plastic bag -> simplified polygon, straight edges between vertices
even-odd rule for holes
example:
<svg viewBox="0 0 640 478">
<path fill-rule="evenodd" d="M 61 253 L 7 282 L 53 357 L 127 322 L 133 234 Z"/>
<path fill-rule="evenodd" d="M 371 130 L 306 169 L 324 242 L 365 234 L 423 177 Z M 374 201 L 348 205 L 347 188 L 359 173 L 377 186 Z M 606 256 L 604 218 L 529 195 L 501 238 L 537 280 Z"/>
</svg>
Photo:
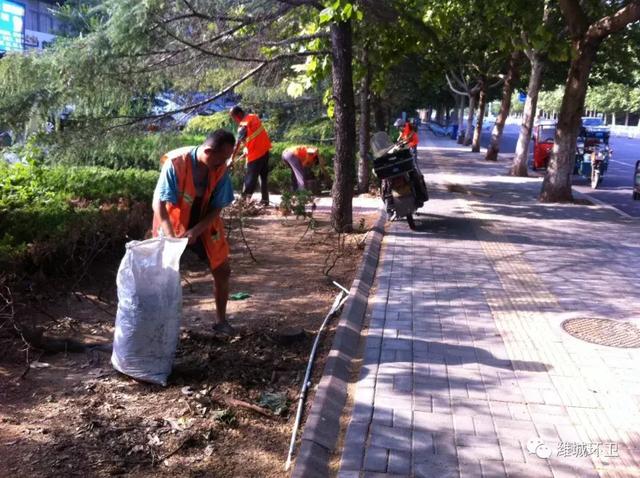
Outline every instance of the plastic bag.
<svg viewBox="0 0 640 478">
<path fill-rule="evenodd" d="M 117 279 L 118 304 L 111 362 L 115 369 L 125 374 L 140 380 L 166 386 L 173 362 L 179 336 L 182 305 L 182 292 L 179 265 L 180 258 L 186 247 L 188 240 L 161 237 L 142 241 L 133 241 L 126 244 L 126 252 L 118 270 Z"/>
</svg>

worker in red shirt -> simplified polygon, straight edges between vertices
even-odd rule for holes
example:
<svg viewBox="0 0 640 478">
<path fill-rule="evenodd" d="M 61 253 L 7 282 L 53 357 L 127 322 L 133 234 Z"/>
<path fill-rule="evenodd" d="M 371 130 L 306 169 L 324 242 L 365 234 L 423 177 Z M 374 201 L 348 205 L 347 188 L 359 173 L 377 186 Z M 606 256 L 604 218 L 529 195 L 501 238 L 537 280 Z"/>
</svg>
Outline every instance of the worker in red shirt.
<svg viewBox="0 0 640 478">
<path fill-rule="evenodd" d="M 414 125 L 410 121 L 406 121 L 398 139 L 399 142 L 401 140 L 405 142 L 411 151 L 415 159 L 417 160 L 417 147 L 419 143 L 419 137 Z"/>
<path fill-rule="evenodd" d="M 311 168 L 315 165 L 320 163 L 319 153 L 317 147 L 302 145 L 290 147 L 284 150 L 282 157 L 283 161 L 291 168 L 292 174 L 292 189 L 295 191 L 305 189 L 305 178 L 311 178 L 313 175 Z"/>
<path fill-rule="evenodd" d="M 268 177 L 269 168 L 268 166 L 269 154 L 271 147 L 271 141 L 258 116 L 254 114 L 246 114 L 242 108 L 236 105 L 230 111 L 230 115 L 239 127 L 237 135 L 237 141 L 233 152 L 232 159 L 236 156 L 242 146 L 246 157 L 246 165 L 242 196 L 243 200 L 249 200 L 254 192 L 258 178 L 260 179 L 261 193 L 261 204 L 266 206 L 269 204 Z"/>
</svg>

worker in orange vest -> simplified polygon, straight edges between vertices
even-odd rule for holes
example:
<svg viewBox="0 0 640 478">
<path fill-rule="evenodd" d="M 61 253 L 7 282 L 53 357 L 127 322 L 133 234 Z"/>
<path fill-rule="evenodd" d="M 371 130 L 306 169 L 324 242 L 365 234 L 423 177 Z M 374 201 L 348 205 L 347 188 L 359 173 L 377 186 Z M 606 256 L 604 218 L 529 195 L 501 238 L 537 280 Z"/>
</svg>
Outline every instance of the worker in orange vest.
<svg viewBox="0 0 640 478">
<path fill-rule="evenodd" d="M 417 147 L 419 143 L 419 137 L 414 125 L 410 121 L 406 121 L 398 139 L 399 141 L 401 140 L 405 142 L 411 151 L 415 159 L 417 159 Z"/>
<path fill-rule="evenodd" d="M 271 147 L 271 141 L 258 116 L 253 114 L 246 114 L 242 108 L 236 105 L 230 111 L 230 116 L 239 125 L 237 140 L 232 157 L 234 158 L 243 145 L 246 158 L 246 167 L 242 195 L 244 200 L 250 199 L 255 189 L 258 178 L 260 179 L 261 191 L 261 204 L 265 206 L 269 205 L 268 178 L 268 166 L 269 154 Z"/>
<path fill-rule="evenodd" d="M 216 316 L 213 327 L 215 331 L 233 336 L 234 330 L 228 322 L 226 316 L 226 308 L 229 295 L 230 268 L 229 263 L 229 248 L 225 235 L 225 230 L 221 215 L 222 209 L 230 204 L 234 199 L 231 181 L 225 162 L 231 157 L 235 144 L 235 136 L 228 131 L 220 129 L 208 135 L 203 144 L 196 147 L 189 146 L 174 150 L 161 157 L 162 169 L 153 197 L 153 237 L 161 235 L 168 237 L 185 237 L 189 239 L 187 246 L 209 265 L 214 281 L 214 294 L 216 306 Z"/>
<path fill-rule="evenodd" d="M 295 191 L 305 189 L 305 178 L 312 177 L 313 175 L 311 168 L 320 162 L 318 148 L 304 145 L 290 147 L 284 150 L 282 157 L 283 161 L 291 168 L 292 174 L 292 189 Z"/>
</svg>

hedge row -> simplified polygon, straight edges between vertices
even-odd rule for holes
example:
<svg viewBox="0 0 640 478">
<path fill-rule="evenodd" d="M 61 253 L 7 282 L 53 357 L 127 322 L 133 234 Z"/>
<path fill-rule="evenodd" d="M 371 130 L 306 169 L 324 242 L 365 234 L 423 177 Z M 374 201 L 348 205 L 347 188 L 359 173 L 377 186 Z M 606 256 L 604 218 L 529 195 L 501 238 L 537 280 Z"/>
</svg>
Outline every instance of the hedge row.
<svg viewBox="0 0 640 478">
<path fill-rule="evenodd" d="M 12 166 L 0 164 L 0 267 L 8 270 L 40 268 L 49 271 L 61 272 L 71 269 L 95 256 L 101 250 L 107 250 L 132 238 L 139 239 L 144 236 L 151 220 L 150 202 L 159 173 L 134 169 L 116 170 L 98 167 L 53 167 L 17 164 Z"/>
</svg>

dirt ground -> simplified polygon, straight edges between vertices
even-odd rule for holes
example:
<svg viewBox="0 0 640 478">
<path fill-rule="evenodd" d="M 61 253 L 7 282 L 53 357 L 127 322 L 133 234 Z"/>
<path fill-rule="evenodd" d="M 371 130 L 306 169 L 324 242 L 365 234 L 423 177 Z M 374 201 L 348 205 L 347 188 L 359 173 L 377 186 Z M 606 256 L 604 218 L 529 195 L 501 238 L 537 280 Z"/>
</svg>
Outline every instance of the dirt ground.
<svg viewBox="0 0 640 478">
<path fill-rule="evenodd" d="M 244 220 L 244 234 L 257 263 L 252 261 L 234 220 L 231 231 L 232 257 L 232 293 L 247 292 L 251 298 L 229 302 L 230 321 L 240 332 L 234 339 L 214 334 L 210 328 L 214 307 L 210 274 L 195 256 L 186 256 L 183 265 L 183 324 L 174 369 L 166 388 L 137 382 L 112 370 L 109 353 L 94 349 L 78 353 L 49 353 L 27 348 L 16 337 L 7 335 L 7 327 L 0 328 L 0 477 L 129 476 L 286 477 L 283 469 L 295 413 L 296 402 L 313 337 L 338 291 L 331 281 L 335 280 L 349 288 L 363 250 L 365 232 L 373 226 L 376 214 L 355 215 L 356 234 L 342 235 L 329 232 L 327 213 L 316 213 L 317 228 L 309 228 L 307 221 L 285 218 L 272 211 Z M 119 259 L 107 263 L 98 265 L 72 291 L 61 281 L 49 284 L 48 291 L 24 302 L 16 295 L 16 320 L 46 328 L 47 335 L 108 344 L 112 340 L 116 305 L 115 277 Z M 268 417 L 242 407 L 223 402 L 219 396 L 229 397 L 270 410 Z M 316 384 L 333 335 L 333 328 L 325 338 L 313 378 Z M 301 327 L 305 333 L 290 340 L 287 329 Z"/>
</svg>

